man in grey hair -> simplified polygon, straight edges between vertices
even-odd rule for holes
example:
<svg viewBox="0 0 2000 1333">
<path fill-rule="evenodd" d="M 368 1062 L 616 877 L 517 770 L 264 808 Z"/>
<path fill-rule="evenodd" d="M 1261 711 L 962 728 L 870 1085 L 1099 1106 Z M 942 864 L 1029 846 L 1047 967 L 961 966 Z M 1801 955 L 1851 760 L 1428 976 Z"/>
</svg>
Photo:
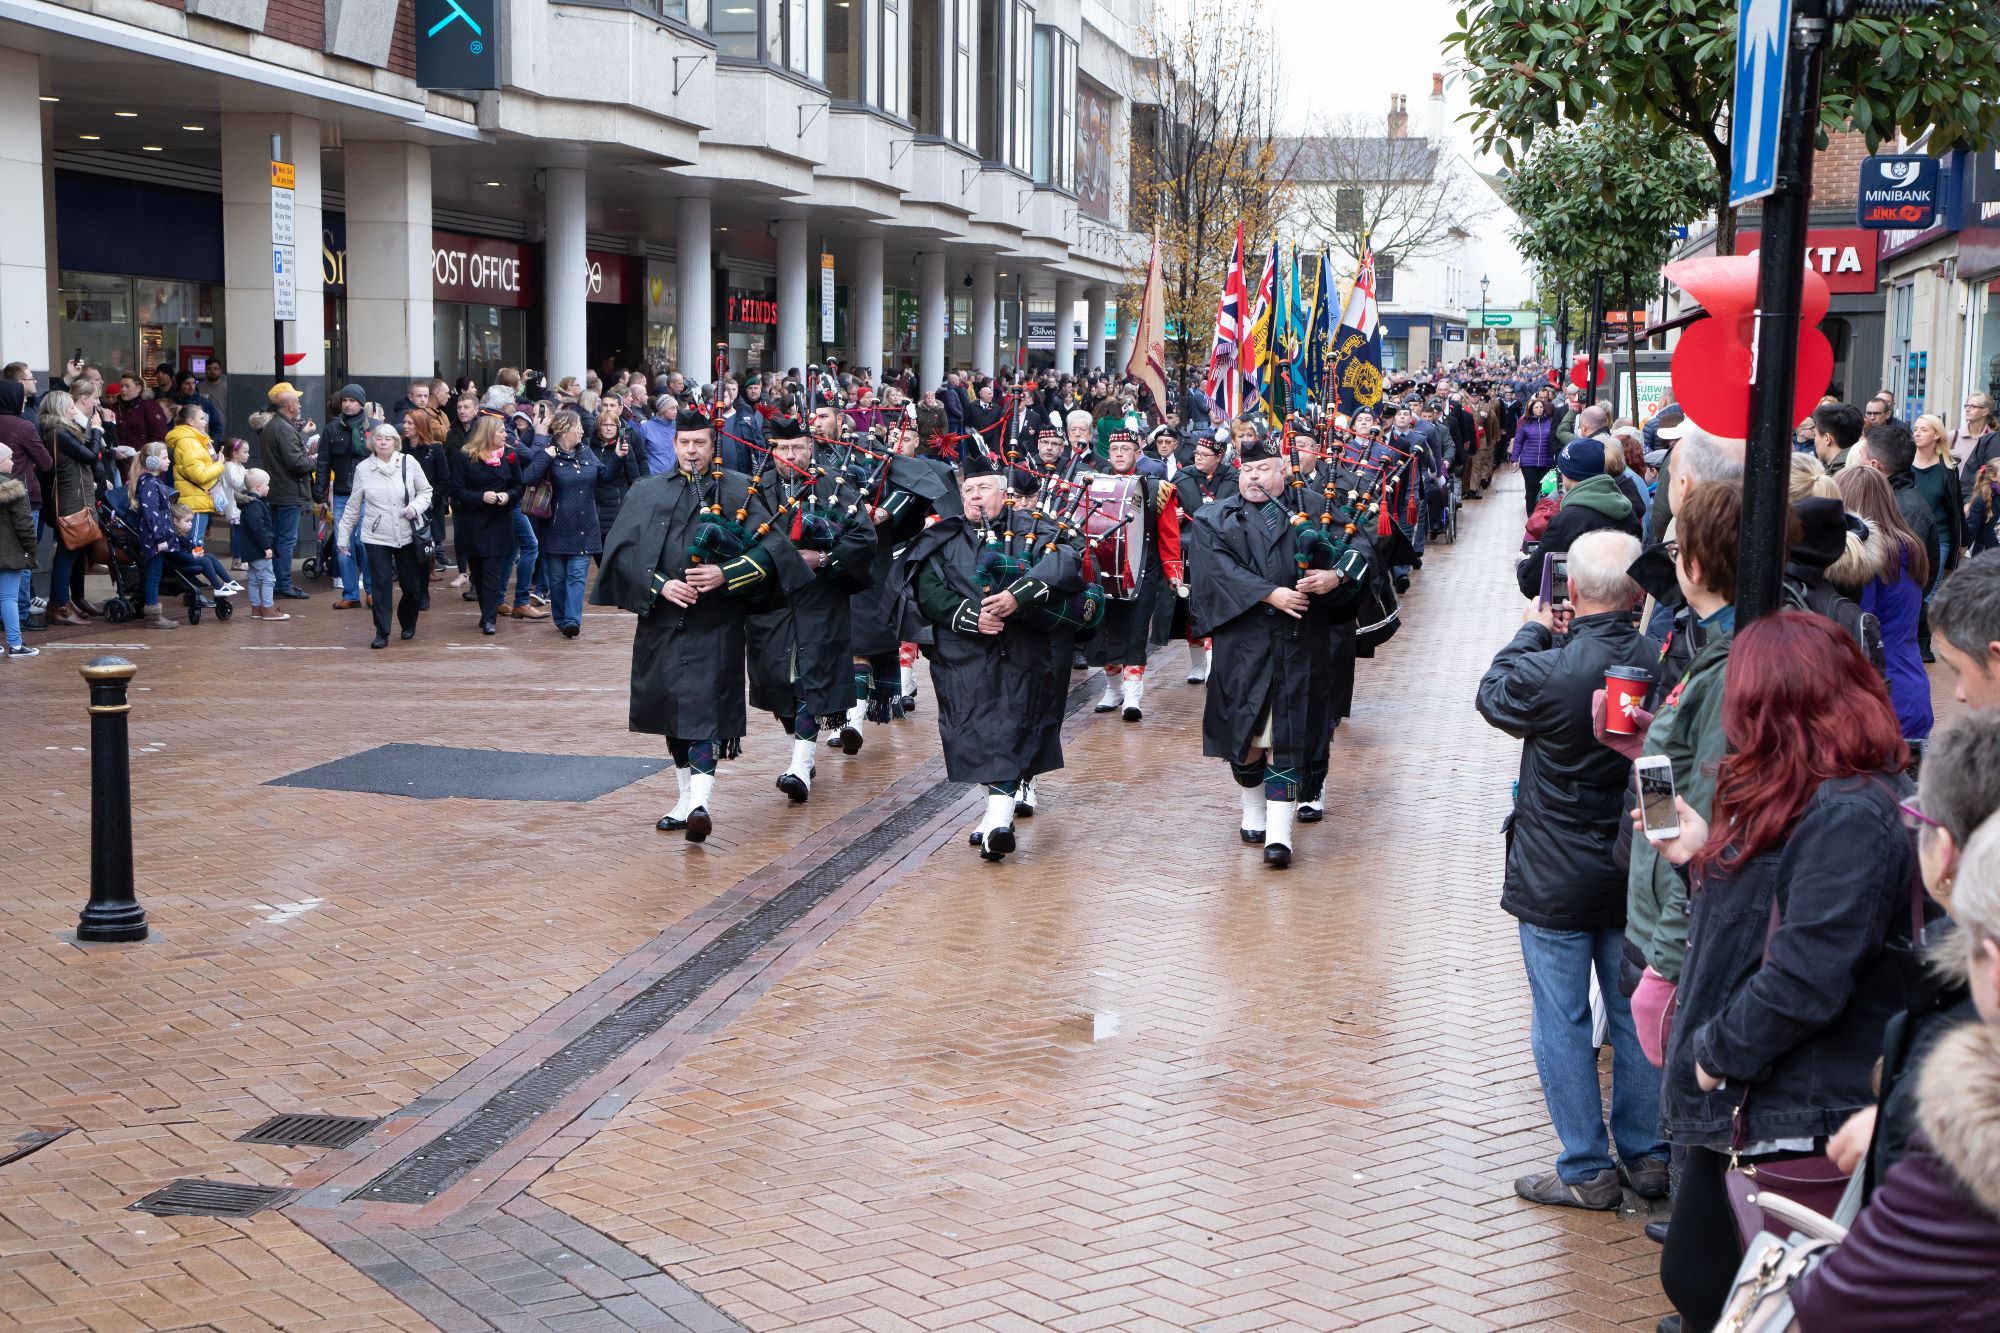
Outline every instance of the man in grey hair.
<svg viewBox="0 0 2000 1333">
<path fill-rule="evenodd" d="M 1604 687 L 1607 669 L 1621 667 L 1652 675 L 1659 654 L 1631 623 L 1639 588 L 1624 571 L 1641 553 L 1637 538 L 1607 528 L 1578 535 L 1568 551 L 1570 610 L 1530 604 L 1523 626 L 1487 668 L 1475 704 L 1488 723 L 1523 742 L 1503 880 L 1502 909 L 1515 917 L 1532 1000 L 1531 1047 L 1548 1111 L 1562 1148 L 1552 1168 L 1516 1179 L 1515 1193 L 1535 1203 L 1600 1210 L 1619 1207 L 1622 1177 L 1641 1198 L 1662 1198 L 1668 1190 L 1667 1150 L 1657 1129 L 1661 1073 L 1646 1060 L 1619 980 L 1626 913 L 1626 877 L 1612 851 L 1624 831 L 1631 762 L 1595 739 L 1592 720 L 1593 692 Z M 1612 1053 L 1611 1116 L 1607 1134 L 1593 1042 L 1590 992 L 1593 973 L 1601 995 Z"/>
</svg>

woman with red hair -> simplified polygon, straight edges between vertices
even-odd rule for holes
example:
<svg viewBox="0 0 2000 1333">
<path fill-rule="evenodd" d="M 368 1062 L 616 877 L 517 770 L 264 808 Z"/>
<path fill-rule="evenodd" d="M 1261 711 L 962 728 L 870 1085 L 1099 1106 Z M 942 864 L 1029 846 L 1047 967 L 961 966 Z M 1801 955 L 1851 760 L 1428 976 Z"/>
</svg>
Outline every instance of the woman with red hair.
<svg viewBox="0 0 2000 1333">
<path fill-rule="evenodd" d="M 1680 801 L 1680 835 L 1655 844 L 1691 880 L 1689 938 L 1663 1076 L 1662 1117 L 1671 1139 L 1688 1150 L 1661 1264 L 1661 1283 L 1689 1330 L 1707 1330 L 1718 1317 L 1741 1254 L 1723 1181 L 1732 1146 L 1747 1160 L 1776 1161 L 1825 1153 L 1826 1142 L 1851 1112 L 1872 1103 L 1871 1072 L 1888 1019 L 1911 1001 L 1899 961 L 1884 952 L 1890 938 L 1910 934 L 1909 897 L 1917 870 L 1914 845 L 1899 815 L 1909 757 L 1884 684 L 1847 632 L 1820 615 L 1788 611 L 1766 616 L 1735 635 L 1724 692 L 1723 727 L 1729 750 L 1719 769 L 1710 824 Z"/>
</svg>

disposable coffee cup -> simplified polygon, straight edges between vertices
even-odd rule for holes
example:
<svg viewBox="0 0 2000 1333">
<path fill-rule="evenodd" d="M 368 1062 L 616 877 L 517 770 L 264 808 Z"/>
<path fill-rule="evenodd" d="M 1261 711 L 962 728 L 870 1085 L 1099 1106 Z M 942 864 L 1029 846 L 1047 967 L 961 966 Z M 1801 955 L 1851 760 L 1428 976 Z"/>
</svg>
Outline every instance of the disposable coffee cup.
<svg viewBox="0 0 2000 1333">
<path fill-rule="evenodd" d="M 1628 736 L 1637 734 L 1636 712 L 1640 709 L 1653 682 L 1650 674 L 1642 669 L 1626 666 L 1614 666 L 1607 669 L 1605 677 L 1605 730 L 1611 734 Z"/>
</svg>

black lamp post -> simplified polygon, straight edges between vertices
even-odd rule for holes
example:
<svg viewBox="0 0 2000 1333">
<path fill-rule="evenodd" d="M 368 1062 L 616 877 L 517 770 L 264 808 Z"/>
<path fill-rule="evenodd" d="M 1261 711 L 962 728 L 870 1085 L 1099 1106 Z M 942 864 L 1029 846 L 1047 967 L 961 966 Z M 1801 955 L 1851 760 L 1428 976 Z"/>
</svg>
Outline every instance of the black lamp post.
<svg viewBox="0 0 2000 1333">
<path fill-rule="evenodd" d="M 1481 306 L 1481 319 L 1480 323 L 1482 336 L 1481 357 L 1484 359 L 1487 344 L 1490 340 L 1490 335 L 1487 330 L 1486 320 L 1490 278 L 1483 274 L 1480 283 L 1482 297 Z"/>
</svg>

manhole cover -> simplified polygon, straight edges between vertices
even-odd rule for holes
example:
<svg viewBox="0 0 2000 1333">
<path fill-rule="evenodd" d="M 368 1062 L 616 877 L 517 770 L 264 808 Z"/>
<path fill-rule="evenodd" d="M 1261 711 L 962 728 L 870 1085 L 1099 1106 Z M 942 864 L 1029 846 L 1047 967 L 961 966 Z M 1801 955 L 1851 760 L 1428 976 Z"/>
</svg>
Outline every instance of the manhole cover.
<svg viewBox="0 0 2000 1333">
<path fill-rule="evenodd" d="M 375 1118 L 326 1115 L 291 1114 L 274 1117 L 239 1137 L 239 1142 L 332 1148 L 344 1148 L 360 1140 L 380 1122 Z"/>
<path fill-rule="evenodd" d="M 129 1206 L 131 1210 L 160 1215 L 231 1217 L 248 1217 L 287 1198 L 291 1192 L 287 1189 L 199 1179 L 181 1179 Z"/>
</svg>

